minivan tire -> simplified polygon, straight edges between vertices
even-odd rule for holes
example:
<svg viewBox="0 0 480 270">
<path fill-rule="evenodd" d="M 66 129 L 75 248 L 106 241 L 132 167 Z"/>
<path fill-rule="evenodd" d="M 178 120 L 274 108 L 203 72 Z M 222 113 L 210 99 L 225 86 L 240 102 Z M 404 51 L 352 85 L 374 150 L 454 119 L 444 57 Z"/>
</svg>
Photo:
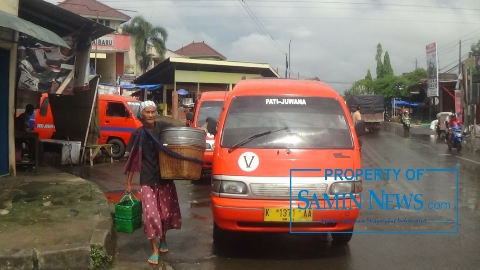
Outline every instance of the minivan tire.
<svg viewBox="0 0 480 270">
<path fill-rule="evenodd" d="M 213 229 L 213 241 L 215 245 L 222 246 L 229 244 L 232 244 L 232 240 L 234 240 L 233 234 L 235 233 L 222 229 L 214 222 Z"/>
<path fill-rule="evenodd" d="M 120 159 L 125 156 L 126 147 L 123 141 L 119 139 L 110 139 L 112 140 L 108 141 L 108 144 L 112 144 L 112 155 L 114 159 Z"/>
<path fill-rule="evenodd" d="M 348 230 L 343 231 L 343 233 L 339 232 L 331 233 L 332 238 L 333 240 L 333 244 L 337 244 L 342 245 L 347 244 L 351 239 L 353 235 L 353 228 Z"/>
</svg>

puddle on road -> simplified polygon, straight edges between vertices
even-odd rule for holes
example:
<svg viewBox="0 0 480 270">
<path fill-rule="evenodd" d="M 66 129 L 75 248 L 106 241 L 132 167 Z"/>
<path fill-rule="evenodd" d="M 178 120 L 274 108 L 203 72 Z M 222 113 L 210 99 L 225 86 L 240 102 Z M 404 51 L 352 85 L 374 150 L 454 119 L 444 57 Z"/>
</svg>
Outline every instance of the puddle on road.
<svg viewBox="0 0 480 270">
<path fill-rule="evenodd" d="M 209 219 L 207 217 L 203 216 L 193 213 L 190 214 L 192 218 L 197 220 L 208 221 Z"/>
<path fill-rule="evenodd" d="M 211 204 L 211 202 L 209 201 L 207 202 L 190 202 L 190 208 L 205 208 L 210 206 Z"/>
</svg>

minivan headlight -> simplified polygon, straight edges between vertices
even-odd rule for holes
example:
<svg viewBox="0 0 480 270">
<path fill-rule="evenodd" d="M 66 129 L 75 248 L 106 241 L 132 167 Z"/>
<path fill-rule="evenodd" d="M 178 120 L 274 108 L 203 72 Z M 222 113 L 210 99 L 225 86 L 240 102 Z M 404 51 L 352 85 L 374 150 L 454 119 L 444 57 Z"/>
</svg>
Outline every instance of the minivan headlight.
<svg viewBox="0 0 480 270">
<path fill-rule="evenodd" d="M 235 194 L 246 194 L 248 193 L 248 189 L 246 184 L 242 182 L 236 181 L 229 181 L 213 180 L 212 183 L 212 191 L 216 193 Z"/>
<path fill-rule="evenodd" d="M 362 192 L 363 188 L 362 185 L 362 181 L 347 181 L 345 182 L 337 182 L 332 184 L 330 188 L 330 193 L 331 195 L 348 193 L 352 193 L 356 194 Z"/>
<path fill-rule="evenodd" d="M 213 151 L 214 149 L 214 145 L 215 141 L 213 140 L 209 140 L 207 141 L 206 142 L 206 150 L 210 150 Z"/>
</svg>

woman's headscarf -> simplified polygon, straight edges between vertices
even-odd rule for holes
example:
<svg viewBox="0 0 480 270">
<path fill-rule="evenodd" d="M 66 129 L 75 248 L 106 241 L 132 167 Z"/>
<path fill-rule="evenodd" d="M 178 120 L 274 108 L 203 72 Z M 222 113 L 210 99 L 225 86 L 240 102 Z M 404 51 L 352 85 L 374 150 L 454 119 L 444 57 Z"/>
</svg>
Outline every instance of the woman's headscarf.
<svg viewBox="0 0 480 270">
<path fill-rule="evenodd" d="M 138 112 L 137 118 L 141 119 L 140 118 L 142 117 L 140 117 L 144 109 L 147 107 L 153 106 L 153 107 L 157 108 L 157 105 L 152 101 L 144 101 L 142 102 L 141 102 L 140 106 L 140 110 Z"/>
</svg>

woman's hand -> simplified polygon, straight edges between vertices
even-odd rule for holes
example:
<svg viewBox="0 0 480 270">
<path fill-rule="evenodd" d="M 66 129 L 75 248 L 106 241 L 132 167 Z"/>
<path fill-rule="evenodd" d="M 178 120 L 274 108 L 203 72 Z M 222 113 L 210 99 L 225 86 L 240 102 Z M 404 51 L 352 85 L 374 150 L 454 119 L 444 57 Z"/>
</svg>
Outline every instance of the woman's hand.
<svg viewBox="0 0 480 270">
<path fill-rule="evenodd" d="M 131 187 L 130 183 L 127 183 L 125 192 L 126 194 L 131 193 Z"/>
</svg>

